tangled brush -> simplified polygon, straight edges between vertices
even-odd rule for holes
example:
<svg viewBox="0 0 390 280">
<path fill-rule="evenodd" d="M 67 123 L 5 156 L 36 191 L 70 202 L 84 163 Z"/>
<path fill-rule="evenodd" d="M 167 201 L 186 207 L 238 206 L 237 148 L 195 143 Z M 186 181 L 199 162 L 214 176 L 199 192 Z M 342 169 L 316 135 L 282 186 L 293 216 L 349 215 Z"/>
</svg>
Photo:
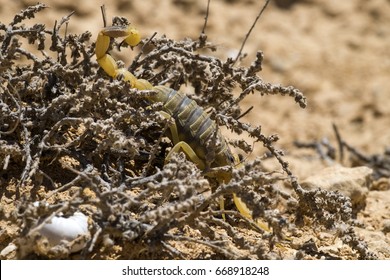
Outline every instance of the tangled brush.
<svg viewBox="0 0 390 280">
<path fill-rule="evenodd" d="M 78 255 L 88 259 L 97 258 L 170 258 L 279 259 L 279 245 L 287 243 L 295 228 L 302 225 L 305 218 L 312 223 L 327 227 L 343 227 L 341 235 L 352 248 L 357 248 L 362 258 L 367 258 L 370 254 L 350 229 L 350 201 L 338 193 L 303 190 L 283 157 L 283 152 L 275 147 L 277 135 L 265 136 L 259 127 L 239 121 L 243 113 L 239 104 L 248 94 L 257 93 L 261 95 L 277 94 L 290 96 L 302 107 L 306 107 L 306 99 L 300 91 L 294 88 L 266 83 L 259 77 L 263 56 L 262 52 L 258 52 L 255 61 L 248 67 L 236 66 L 236 61 L 230 58 L 225 61 L 207 54 L 214 47 L 203 33 L 195 40 L 176 41 L 163 36 L 146 38 L 129 68 L 137 77 L 150 81 L 153 85 L 164 84 L 176 89 L 186 89 L 198 105 L 208 109 L 211 116 L 219 124 L 238 134 L 246 133 L 269 150 L 270 156 L 278 161 L 284 173 L 278 170 L 266 170 L 262 164 L 263 158 L 245 162 L 240 169 L 229 168 L 233 178 L 227 184 L 219 184 L 208 177 L 181 154 L 174 155 L 168 163 L 164 164 L 165 157 L 172 144 L 164 136 L 168 123 L 158 112 L 162 104 L 149 104 L 146 97 L 154 92 L 133 89 L 121 80 L 112 80 L 99 68 L 94 58 L 94 44 L 89 31 L 79 34 L 64 34 L 63 30 L 71 15 L 64 17 L 50 31 L 43 23 L 27 27 L 23 22 L 45 8 L 45 4 L 37 4 L 22 11 L 7 25 L 0 23 L 0 174 L 1 196 L 12 201 L 13 211 L 1 210 L 1 220 L 18 228 L 14 233 L 3 233 L 4 247 L 7 240 L 16 246 L 14 258 L 36 258 L 38 254 L 46 258 L 68 258 L 72 251 L 70 243 L 62 243 L 52 246 L 39 231 L 54 216 L 70 217 L 80 211 L 88 217 L 89 238 L 77 241 L 84 245 Z M 235 192 L 268 228 L 262 228 L 240 214 L 228 200 L 224 210 L 219 207 L 219 197 L 229 198 Z M 245 153 L 252 151 L 252 145 L 241 140 L 229 142 Z M 289 195 L 278 188 L 278 183 L 289 184 L 294 191 Z M 125 18 L 115 17 L 112 25 L 123 25 L 128 23 Z M 25 40 L 35 48 L 24 49 Z M 37 207 L 35 201 L 45 201 Z M 232 93 L 236 91 L 241 92 L 237 97 Z"/>
</svg>

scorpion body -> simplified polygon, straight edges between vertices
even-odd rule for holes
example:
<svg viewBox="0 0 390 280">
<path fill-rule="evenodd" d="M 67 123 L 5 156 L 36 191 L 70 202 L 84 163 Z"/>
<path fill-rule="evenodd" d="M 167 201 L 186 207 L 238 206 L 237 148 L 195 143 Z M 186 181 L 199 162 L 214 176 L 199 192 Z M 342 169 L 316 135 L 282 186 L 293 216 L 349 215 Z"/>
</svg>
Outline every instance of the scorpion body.
<svg viewBox="0 0 390 280">
<path fill-rule="evenodd" d="M 193 100 L 189 98 L 183 93 L 164 86 L 158 86 L 153 88 L 163 96 L 165 96 L 165 100 L 158 100 L 164 104 L 164 111 L 175 119 L 178 134 L 178 139 L 175 139 L 173 135 L 169 136 L 174 143 L 186 142 L 189 145 L 201 161 L 197 163 L 199 168 L 203 170 L 207 167 L 205 165 L 207 152 L 205 143 L 214 137 L 216 131 L 215 140 L 218 144 L 215 149 L 215 155 L 210 167 L 216 167 L 236 164 L 235 159 L 225 139 L 217 128 L 215 121 L 211 120 L 208 114 Z"/>
<path fill-rule="evenodd" d="M 199 169 L 204 170 L 211 167 L 236 166 L 240 164 L 238 156 L 232 153 L 227 142 L 218 129 L 217 125 L 201 107 L 193 100 L 189 98 L 183 93 L 165 86 L 154 86 L 146 80 L 137 78 L 125 68 L 119 68 L 113 57 L 107 53 L 110 45 L 110 38 L 125 37 L 124 41 L 131 46 L 136 46 L 140 41 L 140 33 L 131 25 L 126 27 L 122 26 L 111 26 L 103 28 L 99 33 L 96 43 L 96 52 L 97 61 L 100 66 L 107 74 L 113 78 L 120 76 L 134 88 L 141 90 L 152 90 L 157 93 L 149 97 L 151 102 L 163 102 L 163 110 L 162 115 L 167 118 L 173 118 L 176 122 L 169 127 L 168 135 L 174 146 L 168 154 L 167 159 L 175 152 L 183 151 L 189 159 L 197 165 Z M 251 219 L 251 212 L 238 196 L 233 193 L 233 199 L 236 206 L 242 215 Z M 211 141 L 215 141 L 213 158 L 210 164 L 207 160 L 207 143 Z M 220 183 L 227 183 L 232 176 L 226 172 L 221 172 L 215 176 Z M 219 202 L 223 210 L 223 200 Z"/>
</svg>

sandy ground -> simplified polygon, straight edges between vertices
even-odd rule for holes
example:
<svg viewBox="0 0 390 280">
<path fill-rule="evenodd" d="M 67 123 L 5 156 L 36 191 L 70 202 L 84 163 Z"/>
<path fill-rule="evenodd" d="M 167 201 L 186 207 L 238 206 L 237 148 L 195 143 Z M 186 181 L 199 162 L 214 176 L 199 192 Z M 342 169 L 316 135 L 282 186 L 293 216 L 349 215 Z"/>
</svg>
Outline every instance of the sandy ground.
<svg viewBox="0 0 390 280">
<path fill-rule="evenodd" d="M 301 180 L 318 173 L 325 167 L 340 164 L 337 160 L 322 160 L 314 150 L 297 148 L 293 141 L 310 142 L 326 139 L 336 148 L 337 141 L 331 124 L 336 124 L 344 141 L 366 155 L 383 154 L 390 142 L 390 94 L 388 90 L 390 86 L 390 30 L 388 26 L 390 19 L 390 2 L 385 0 L 355 1 L 315 0 L 298 1 L 278 0 L 271 3 L 255 27 L 244 48 L 249 57 L 241 63 L 248 64 L 254 59 L 257 50 L 263 51 L 265 57 L 263 65 L 262 80 L 276 84 L 291 85 L 301 90 L 308 99 L 308 108 L 302 109 L 290 98 L 278 95 L 262 97 L 256 93 L 245 100 L 244 107 L 255 107 L 244 119 L 247 123 L 261 124 L 265 135 L 277 133 L 280 137 L 279 146 L 284 149 L 291 168 Z M 176 39 L 198 36 L 203 26 L 207 1 L 184 0 L 170 1 L 136 1 L 114 0 L 105 3 L 109 17 L 115 15 L 125 16 L 138 26 L 144 36 L 149 36 L 155 32 Z M 216 55 L 222 57 L 231 56 L 237 53 L 242 41 L 264 2 L 252 0 L 232 1 L 212 0 L 206 32 L 209 40 L 216 44 L 218 48 Z M 365 207 L 358 212 L 358 221 L 362 224 L 356 231 L 369 244 L 369 248 L 382 259 L 390 259 L 390 195 L 389 182 L 385 179 L 384 187 L 368 191 Z M 76 33 L 88 30 L 96 35 L 102 25 L 99 5 L 106 1 L 74 1 L 46 0 L 51 8 L 44 11 L 46 24 L 51 27 L 55 21 L 75 10 L 68 28 L 69 32 Z M 0 5 L 0 20 L 7 23 L 13 14 L 34 1 L 13 1 L 1 0 Z M 258 145 L 250 157 L 263 154 L 262 146 Z M 339 258 L 354 258 L 350 253 L 343 254 L 339 247 Z M 348 168 L 351 164 L 347 155 L 341 164 Z"/>
</svg>

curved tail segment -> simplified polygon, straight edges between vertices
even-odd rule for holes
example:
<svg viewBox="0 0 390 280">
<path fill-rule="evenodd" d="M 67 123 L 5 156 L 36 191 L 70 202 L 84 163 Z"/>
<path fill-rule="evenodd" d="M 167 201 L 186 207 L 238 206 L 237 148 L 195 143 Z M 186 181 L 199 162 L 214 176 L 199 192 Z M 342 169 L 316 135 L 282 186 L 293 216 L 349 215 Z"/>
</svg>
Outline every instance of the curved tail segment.
<svg viewBox="0 0 390 280">
<path fill-rule="evenodd" d="M 138 79 L 130 72 L 124 68 L 118 68 L 117 62 L 115 60 L 111 55 L 107 53 L 110 46 L 111 38 L 120 38 L 124 37 L 124 42 L 133 47 L 134 46 L 138 45 L 141 40 L 140 34 L 137 29 L 130 25 L 128 26 L 114 26 L 106 27 L 99 32 L 96 42 L 96 47 L 95 52 L 97 59 L 97 61 L 100 66 L 107 74 L 113 78 L 116 78 L 121 75 L 123 79 L 131 84 L 131 87 L 143 90 L 153 89 L 153 86 L 147 81 L 142 79 Z"/>
</svg>

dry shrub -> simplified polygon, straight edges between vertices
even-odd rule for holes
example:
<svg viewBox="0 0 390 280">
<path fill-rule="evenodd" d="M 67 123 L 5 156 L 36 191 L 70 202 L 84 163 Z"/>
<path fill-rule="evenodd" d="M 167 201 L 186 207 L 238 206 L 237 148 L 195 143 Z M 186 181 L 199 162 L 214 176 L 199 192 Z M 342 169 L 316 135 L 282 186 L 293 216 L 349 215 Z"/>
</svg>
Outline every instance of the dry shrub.
<svg viewBox="0 0 390 280">
<path fill-rule="evenodd" d="M 276 244 L 287 244 L 296 226 L 301 227 L 306 219 L 311 225 L 342 228 L 341 237 L 364 258 L 372 257 L 363 243 L 356 238 L 349 224 L 351 209 L 349 200 L 337 193 L 303 190 L 283 159 L 283 152 L 274 147 L 277 135 L 264 136 L 260 126 L 253 126 L 240 121 L 240 102 L 250 93 L 289 95 L 302 107 L 306 107 L 306 99 L 300 91 L 294 88 L 266 83 L 256 74 L 261 70 L 263 55 L 259 52 L 250 67 L 237 67 L 233 59 L 222 60 L 208 54 L 214 48 L 204 33 L 196 40 L 175 41 L 164 36 L 143 39 L 141 50 L 128 69 L 138 77 L 149 80 L 155 85 L 164 84 L 176 89 L 185 85 L 198 105 L 210 109 L 210 114 L 217 123 L 239 134 L 246 133 L 269 150 L 270 156 L 278 160 L 285 174 L 275 170 L 267 171 L 262 166 L 262 159 L 244 163 L 242 168 L 228 168 L 232 174 L 231 182 L 224 184 L 217 184 L 181 155 L 176 155 L 165 165 L 164 160 L 171 143 L 163 136 L 168 122 L 159 115 L 161 104 L 148 104 L 146 97 L 154 92 L 132 89 L 123 81 L 110 79 L 98 66 L 94 58 L 94 43 L 89 32 L 64 35 L 65 23 L 71 19 L 70 15 L 60 20 L 51 31 L 42 24 L 26 27 L 23 22 L 45 8 L 45 4 L 38 4 L 20 12 L 8 26 L 0 22 L 1 51 L 0 56 L 0 164 L 1 196 L 13 200 L 14 211 L 1 211 L 2 220 L 18 227 L 18 231 L 10 238 L 18 245 L 17 258 L 32 258 L 37 229 L 50 217 L 60 212 L 70 215 L 78 209 L 89 215 L 92 238 L 79 256 L 86 258 L 188 258 L 264 259 L 280 258 Z M 265 222 L 272 230 L 265 231 L 236 211 L 231 202 L 226 205 L 226 220 L 222 219 L 218 201 L 221 196 L 229 198 L 234 192 L 253 210 L 254 216 Z M 46 257 L 69 258 L 69 251 L 56 249 L 48 252 Z M 292 195 L 282 192 L 276 183 L 281 181 L 291 185 L 294 191 Z M 231 141 L 245 152 L 250 151 L 252 145 L 242 141 Z M 50 206 L 35 208 L 31 203 L 43 200 L 48 201 Z M 24 39 L 38 48 L 31 52 L 23 48 Z M 125 18 L 115 18 L 113 24 L 126 24 Z M 233 91 L 240 91 L 239 96 L 234 98 Z"/>
</svg>

